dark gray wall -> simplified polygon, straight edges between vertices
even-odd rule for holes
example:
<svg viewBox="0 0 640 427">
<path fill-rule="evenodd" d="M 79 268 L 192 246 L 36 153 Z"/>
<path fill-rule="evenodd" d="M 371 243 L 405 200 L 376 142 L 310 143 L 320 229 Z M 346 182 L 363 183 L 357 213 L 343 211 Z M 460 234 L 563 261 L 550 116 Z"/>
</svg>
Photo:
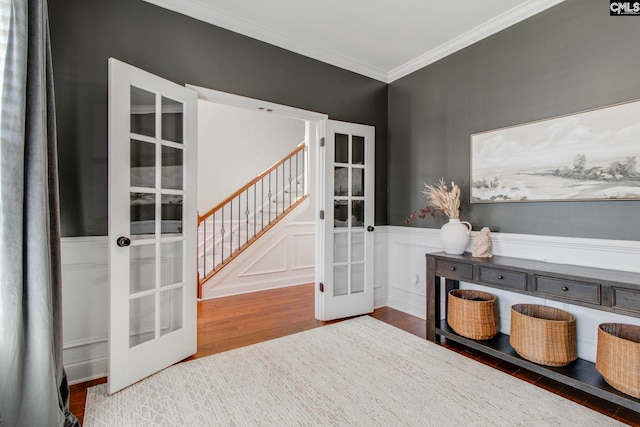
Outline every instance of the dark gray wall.
<svg viewBox="0 0 640 427">
<path fill-rule="evenodd" d="M 157 7 L 139 0 L 49 0 L 49 11 L 56 95 L 59 155 L 62 234 L 66 236 L 107 235 L 107 132 L 108 58 L 113 57 L 180 84 L 187 83 L 327 114 L 333 119 L 372 125 L 376 126 L 376 224 L 387 224 L 386 174 L 387 167 L 387 84 L 376 81 Z"/>
<path fill-rule="evenodd" d="M 598 0 L 568 0 L 563 3 L 392 83 L 389 87 L 389 218 L 391 225 L 402 225 L 407 215 L 426 203 L 420 193 L 424 183 L 436 183 L 441 176 L 460 185 L 463 193 L 462 219 L 471 221 L 476 231 L 485 225 L 498 232 L 636 240 L 640 238 L 640 201 L 548 202 L 469 204 L 470 156 L 470 134 L 581 111 L 640 98 L 640 17 L 609 17 L 608 3 Z M 439 227 L 446 218 L 416 220 L 413 226 Z"/>
</svg>

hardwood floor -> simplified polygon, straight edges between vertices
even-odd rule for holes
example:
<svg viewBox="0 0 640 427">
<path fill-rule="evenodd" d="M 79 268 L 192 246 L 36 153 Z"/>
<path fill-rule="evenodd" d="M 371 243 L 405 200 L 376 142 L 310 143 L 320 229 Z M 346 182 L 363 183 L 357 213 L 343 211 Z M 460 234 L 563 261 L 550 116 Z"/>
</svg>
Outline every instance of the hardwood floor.
<svg viewBox="0 0 640 427">
<path fill-rule="evenodd" d="M 198 352 L 187 360 L 199 358 L 333 323 L 319 321 L 314 318 L 314 297 L 313 284 L 309 284 L 198 302 Z M 602 413 L 610 417 L 634 426 L 640 426 L 640 414 L 522 369 L 503 361 L 467 348 L 456 343 L 442 343 L 444 347 L 488 365 Z M 382 307 L 374 311 L 371 316 L 418 336 L 426 338 L 426 324 L 424 320 L 387 307 Z M 87 388 L 107 381 L 105 377 L 96 380 L 71 386 L 70 409 L 82 422 Z"/>
</svg>

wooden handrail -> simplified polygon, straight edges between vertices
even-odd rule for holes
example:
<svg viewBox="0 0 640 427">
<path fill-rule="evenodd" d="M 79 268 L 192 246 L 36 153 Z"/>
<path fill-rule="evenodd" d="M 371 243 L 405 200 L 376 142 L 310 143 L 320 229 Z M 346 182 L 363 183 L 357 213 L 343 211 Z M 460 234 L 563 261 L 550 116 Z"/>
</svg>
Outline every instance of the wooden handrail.
<svg viewBox="0 0 640 427">
<path fill-rule="evenodd" d="M 290 153 L 282 159 L 257 176 L 248 183 L 228 197 L 220 203 L 208 211 L 203 216 L 198 215 L 198 225 L 223 207 L 265 177 L 274 170 L 278 168 L 288 160 L 304 149 L 306 145 L 304 141 L 303 141 Z"/>
</svg>

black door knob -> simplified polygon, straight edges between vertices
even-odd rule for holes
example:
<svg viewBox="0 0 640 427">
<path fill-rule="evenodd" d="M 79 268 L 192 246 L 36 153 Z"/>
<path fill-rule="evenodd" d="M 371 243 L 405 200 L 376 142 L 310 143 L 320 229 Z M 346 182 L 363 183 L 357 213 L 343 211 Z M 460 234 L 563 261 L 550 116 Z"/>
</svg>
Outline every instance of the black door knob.
<svg viewBox="0 0 640 427">
<path fill-rule="evenodd" d="M 368 226 L 367 229 L 368 232 L 370 232 L 374 231 L 374 227 L 372 226 Z"/>
<path fill-rule="evenodd" d="M 131 240 L 127 237 L 126 236 L 122 236 L 117 239 L 116 244 L 120 247 L 126 247 L 130 245 L 131 244 Z"/>
</svg>

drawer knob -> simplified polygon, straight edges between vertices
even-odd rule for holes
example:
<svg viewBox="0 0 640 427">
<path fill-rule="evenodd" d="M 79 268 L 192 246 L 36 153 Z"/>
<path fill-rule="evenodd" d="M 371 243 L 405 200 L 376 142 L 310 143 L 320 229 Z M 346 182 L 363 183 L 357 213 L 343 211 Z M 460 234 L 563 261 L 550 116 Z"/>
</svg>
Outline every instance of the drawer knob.
<svg viewBox="0 0 640 427">
<path fill-rule="evenodd" d="M 560 289 L 563 291 L 568 291 L 568 287 L 564 286 Z"/>
<path fill-rule="evenodd" d="M 450 267 L 451 272 L 452 271 L 455 271 L 457 269 L 454 267 Z"/>
<path fill-rule="evenodd" d="M 498 275 L 497 277 L 500 281 L 501 280 L 504 278 L 502 275 Z"/>
</svg>

